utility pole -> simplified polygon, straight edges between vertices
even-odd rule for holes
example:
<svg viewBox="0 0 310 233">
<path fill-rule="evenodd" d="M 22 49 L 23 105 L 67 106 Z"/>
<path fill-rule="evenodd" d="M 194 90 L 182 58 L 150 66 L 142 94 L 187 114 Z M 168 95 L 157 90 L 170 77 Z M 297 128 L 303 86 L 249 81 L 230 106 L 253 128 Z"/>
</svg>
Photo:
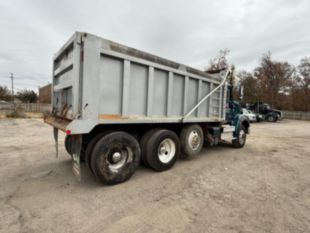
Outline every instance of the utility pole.
<svg viewBox="0 0 310 233">
<path fill-rule="evenodd" d="M 11 79 L 12 96 L 12 102 L 14 108 L 14 79 L 13 74 L 12 72 L 10 77 Z"/>
</svg>

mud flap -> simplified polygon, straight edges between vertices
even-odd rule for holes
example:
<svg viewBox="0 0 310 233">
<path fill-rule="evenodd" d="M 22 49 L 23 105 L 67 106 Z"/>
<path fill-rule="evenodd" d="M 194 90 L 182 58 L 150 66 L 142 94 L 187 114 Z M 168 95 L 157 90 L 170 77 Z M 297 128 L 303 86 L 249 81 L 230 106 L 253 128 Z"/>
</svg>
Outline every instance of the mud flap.
<svg viewBox="0 0 310 233">
<path fill-rule="evenodd" d="M 54 139 L 55 143 L 56 157 L 57 160 L 58 158 L 58 128 L 54 127 L 53 130 Z"/>
<path fill-rule="evenodd" d="M 73 152 L 72 156 L 73 168 L 73 172 L 79 181 L 81 181 L 81 177 L 82 177 L 81 173 L 80 164 L 80 159 L 82 144 L 82 136 L 80 135 L 72 135 L 72 152 Z"/>
</svg>

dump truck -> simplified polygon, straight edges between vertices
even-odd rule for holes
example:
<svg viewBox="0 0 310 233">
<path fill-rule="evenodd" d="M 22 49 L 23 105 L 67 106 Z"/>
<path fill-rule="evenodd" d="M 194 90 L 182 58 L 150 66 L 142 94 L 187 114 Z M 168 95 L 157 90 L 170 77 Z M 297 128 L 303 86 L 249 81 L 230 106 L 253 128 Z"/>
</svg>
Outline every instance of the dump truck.
<svg viewBox="0 0 310 233">
<path fill-rule="evenodd" d="M 80 166 L 84 161 L 97 179 L 106 184 L 117 184 L 128 180 L 134 173 L 140 162 L 156 171 L 165 171 L 173 167 L 178 158 L 195 158 L 201 151 L 204 144 L 217 145 L 223 141 L 231 143 L 235 148 L 242 148 L 246 142 L 246 136 L 249 132 L 249 122 L 242 114 L 240 106 L 235 101 L 231 101 L 231 85 L 229 81 L 233 72 L 229 69 L 217 72 L 207 73 L 194 68 L 87 33 L 81 32 L 76 32 L 55 55 L 53 60 L 52 89 L 52 113 L 43 120 L 53 127 L 56 152 L 58 158 L 58 131 L 66 132 L 65 147 L 73 162 L 73 171 L 79 180 L 82 176 Z"/>
</svg>

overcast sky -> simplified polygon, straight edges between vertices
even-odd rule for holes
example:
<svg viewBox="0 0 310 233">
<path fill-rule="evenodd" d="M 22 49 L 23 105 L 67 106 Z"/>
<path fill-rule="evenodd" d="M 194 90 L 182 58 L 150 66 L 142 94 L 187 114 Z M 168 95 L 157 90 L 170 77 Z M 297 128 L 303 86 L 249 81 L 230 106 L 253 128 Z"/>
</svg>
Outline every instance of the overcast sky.
<svg viewBox="0 0 310 233">
<path fill-rule="evenodd" d="M 76 31 L 84 31 L 104 37 L 172 60 L 199 68 L 204 68 L 220 49 L 227 48 L 231 51 L 229 57 L 230 62 L 236 65 L 237 69 L 246 69 L 250 71 L 257 65 L 262 54 L 270 50 L 273 54 L 273 58 L 279 60 L 286 60 L 296 65 L 303 56 L 310 55 L 310 0 L 237 0 L 233 1 L 225 0 L 169 0 L 121 0 L 99 1 L 89 0 L 85 1 L 69 0 L 54 1 L 50 0 L 0 0 L 0 85 L 10 86 L 9 73 L 14 72 L 16 90 L 25 88 L 37 90 L 38 86 L 42 86 L 51 81 L 53 55 L 67 40 Z"/>
</svg>

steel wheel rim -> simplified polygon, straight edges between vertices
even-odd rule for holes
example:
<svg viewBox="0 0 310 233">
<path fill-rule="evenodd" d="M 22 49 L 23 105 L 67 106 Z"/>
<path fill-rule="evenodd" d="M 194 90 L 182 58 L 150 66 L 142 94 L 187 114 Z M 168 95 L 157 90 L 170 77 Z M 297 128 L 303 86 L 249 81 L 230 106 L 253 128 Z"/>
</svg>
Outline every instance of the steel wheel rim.
<svg viewBox="0 0 310 233">
<path fill-rule="evenodd" d="M 194 130 L 190 132 L 188 139 L 188 143 L 191 149 L 195 151 L 196 149 L 197 151 L 199 147 L 201 142 L 201 138 L 199 136 L 198 132 L 195 130 Z"/>
<path fill-rule="evenodd" d="M 168 138 L 166 139 L 165 139 L 159 144 L 158 149 L 158 157 L 160 161 L 161 162 L 165 164 L 169 163 L 174 157 L 176 152 L 176 147 L 175 143 L 172 139 Z"/>
<path fill-rule="evenodd" d="M 243 143 L 244 145 L 245 139 L 246 134 L 245 134 L 244 130 L 240 130 L 239 137 L 239 142 L 242 146 Z"/>
<path fill-rule="evenodd" d="M 131 158 L 132 160 L 133 154 L 132 149 L 128 147 L 124 147 L 122 148 L 117 148 L 111 149 L 108 153 L 108 155 L 106 161 L 108 165 L 109 170 L 113 172 L 118 172 Z"/>
</svg>

